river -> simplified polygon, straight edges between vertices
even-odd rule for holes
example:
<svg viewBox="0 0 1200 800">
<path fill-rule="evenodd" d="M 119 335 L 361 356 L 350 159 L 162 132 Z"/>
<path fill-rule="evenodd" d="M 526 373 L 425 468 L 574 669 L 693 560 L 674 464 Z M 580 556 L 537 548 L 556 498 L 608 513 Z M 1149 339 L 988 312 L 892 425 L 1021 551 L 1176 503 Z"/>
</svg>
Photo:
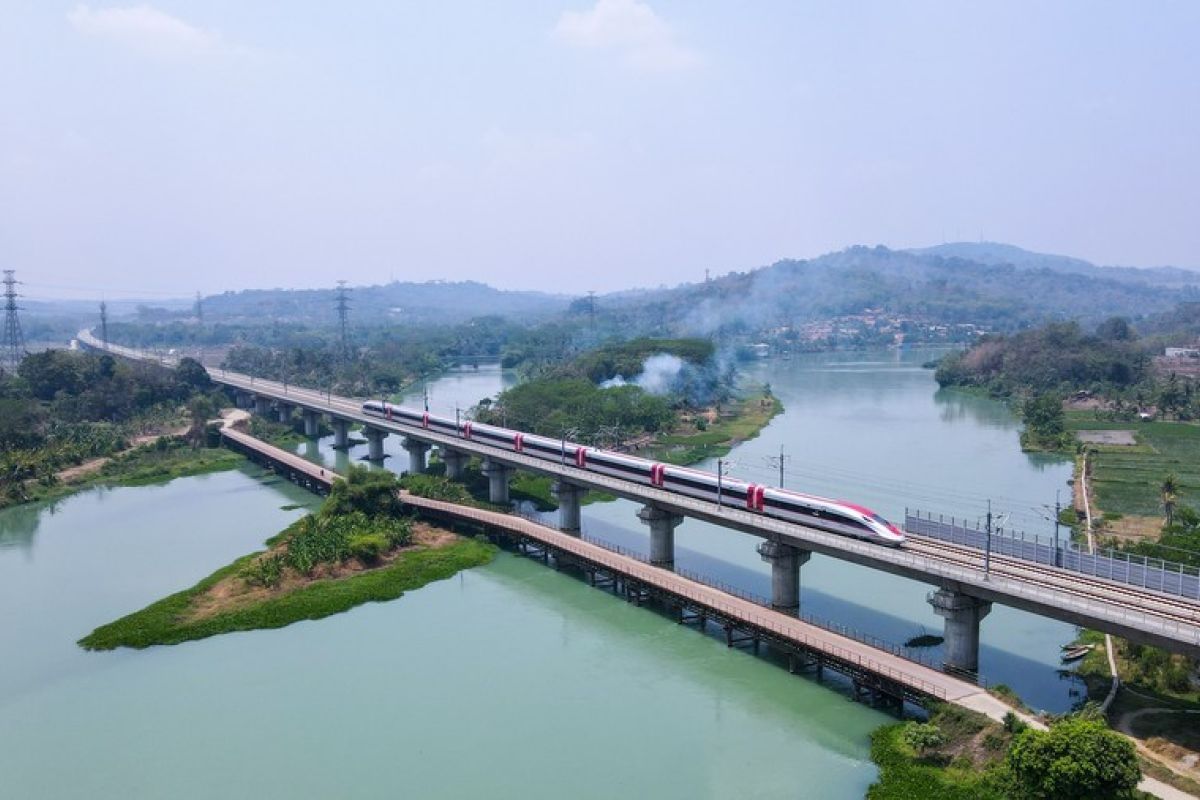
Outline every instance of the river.
<svg viewBox="0 0 1200 800">
<path fill-rule="evenodd" d="M 889 718 L 823 686 L 512 554 L 385 604 L 373 604 L 321 621 L 149 650 L 86 654 L 73 643 L 92 628 L 185 586 L 253 548 L 316 503 L 312 497 L 249 466 L 242 470 L 176 480 L 164 486 L 90 490 L 57 502 L 0 511 L 0 697 L 0 773 L 5 796 L 21 797 L 423 797 L 609 797 L 619 793 L 659 797 L 860 797 L 876 773 L 868 758 L 868 733 Z M 897 517 L 908 503 L 947 513 L 976 514 L 987 497 L 1030 527 L 1070 474 L 1070 464 L 1032 460 L 1019 452 L 1012 415 L 989 401 L 938 393 L 919 352 L 819 356 L 751 365 L 751 377 L 769 381 L 788 409 L 758 437 L 731 452 L 732 474 L 766 480 L 764 459 L 784 444 L 788 484 L 855 498 Z M 893 641 L 938 626 L 921 585 L 815 556 L 803 572 L 803 608 Z M 999 607 L 983 623 L 983 672 L 1014 687 L 1034 706 L 1060 710 L 1070 705 L 1069 684 L 1056 675 L 1058 645 L 1072 637 L 1071 627 Z M 689 521 L 677 531 L 678 563 L 761 592 L 768 573 L 748 537 Z M 458 371 L 430 384 L 430 409 L 451 413 L 499 390 L 510 377 L 489 367 Z M 642 548 L 646 538 L 630 504 L 618 501 L 584 508 L 587 533 Z M 300 448 L 336 464 L 323 442 Z"/>
</svg>

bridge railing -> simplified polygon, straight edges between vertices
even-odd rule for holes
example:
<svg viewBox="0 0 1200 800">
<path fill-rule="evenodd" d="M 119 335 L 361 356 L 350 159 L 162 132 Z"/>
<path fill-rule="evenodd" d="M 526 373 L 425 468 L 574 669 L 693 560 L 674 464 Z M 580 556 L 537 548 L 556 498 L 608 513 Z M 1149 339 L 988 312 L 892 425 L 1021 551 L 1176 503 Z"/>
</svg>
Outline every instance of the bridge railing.
<svg viewBox="0 0 1200 800">
<path fill-rule="evenodd" d="M 942 670 L 942 663 L 914 652 L 914 648 L 905 647 L 828 619 L 805 613 L 789 615 L 803 622 L 873 647 L 900 658 L 937 670 Z M 766 598 L 707 575 L 676 566 L 671 572 L 689 580 L 726 593 L 767 609 L 771 609 L 771 602 Z M 584 541 L 615 553 L 649 564 L 649 558 L 643 554 L 617 544 L 584 534 L 580 538 Z M 970 676 L 971 682 L 979 682 L 976 676 Z"/>
<path fill-rule="evenodd" d="M 1092 553 L 1067 538 L 1057 543 L 1053 539 L 1000 528 L 994 529 L 990 534 L 976 523 L 961 519 L 906 509 L 905 528 L 911 533 L 978 549 L 981 553 L 989 548 L 991 553 L 1060 568 L 1086 575 L 1177 596 L 1200 600 L 1200 568 L 1109 548 Z"/>
</svg>

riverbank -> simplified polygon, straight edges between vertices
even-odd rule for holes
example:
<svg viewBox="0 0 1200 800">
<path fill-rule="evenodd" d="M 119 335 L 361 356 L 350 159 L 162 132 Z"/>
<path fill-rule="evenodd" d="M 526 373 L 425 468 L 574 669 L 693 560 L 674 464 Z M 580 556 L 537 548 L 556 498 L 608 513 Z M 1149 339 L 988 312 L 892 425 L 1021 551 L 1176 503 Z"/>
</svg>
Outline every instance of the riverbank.
<svg viewBox="0 0 1200 800">
<path fill-rule="evenodd" d="M 144 648 L 154 645 L 175 644 L 230 632 L 284 627 L 298 621 L 321 619 L 365 603 L 391 600 L 431 582 L 448 578 L 462 570 L 489 562 L 496 549 L 483 541 L 464 538 L 419 522 L 413 526 L 411 543 L 391 548 L 381 547 L 375 554 L 360 553 L 340 562 L 319 564 L 307 575 L 278 563 L 311 517 L 305 517 L 268 541 L 268 549 L 241 557 L 187 589 L 158 601 L 137 612 L 100 627 L 78 642 L 87 650 L 109 650 L 119 647 Z M 275 579 L 263 575 L 278 568 Z"/>
<path fill-rule="evenodd" d="M 53 482 L 34 481 L 26 484 L 24 498 L 14 503 L 0 499 L 0 509 L 32 502 L 57 500 L 82 490 L 99 486 L 140 486 L 169 481 L 176 478 L 205 474 L 234 468 L 243 461 L 242 456 L 222 448 L 193 447 L 181 437 L 171 433 L 141 438 L 142 443 L 111 456 L 100 457 L 60 471 Z"/>
</svg>

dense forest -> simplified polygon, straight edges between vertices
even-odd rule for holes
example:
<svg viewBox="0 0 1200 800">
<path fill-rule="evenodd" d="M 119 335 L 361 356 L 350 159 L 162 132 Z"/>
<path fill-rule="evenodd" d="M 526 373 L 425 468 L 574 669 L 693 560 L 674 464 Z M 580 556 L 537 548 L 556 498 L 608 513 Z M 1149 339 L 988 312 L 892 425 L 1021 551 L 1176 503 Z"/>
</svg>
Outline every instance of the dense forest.
<svg viewBox="0 0 1200 800">
<path fill-rule="evenodd" d="M 969 387 L 982 390 L 995 397 L 1022 400 L 1044 395 L 1060 400 L 1072 395 L 1089 396 L 1102 400 L 1112 414 L 1127 418 L 1152 408 L 1160 417 L 1187 420 L 1200 419 L 1200 394 L 1193 378 L 1172 374 L 1155 374 L 1151 356 L 1159 350 L 1158 339 L 1143 340 L 1124 318 L 1110 318 L 1088 334 L 1075 322 L 1053 323 L 1017 334 L 985 336 L 969 349 L 944 356 L 937 365 L 936 378 L 942 387 Z"/>
<path fill-rule="evenodd" d="M 106 455 L 127 447 L 131 439 L 139 434 L 177 424 L 186 417 L 180 408 L 210 390 L 209 376 L 199 364 L 187 358 L 174 371 L 153 364 L 133 363 L 107 355 L 59 350 L 50 350 L 29 355 L 22 361 L 16 374 L 0 374 L 0 496 L 7 501 L 23 499 L 25 481 L 53 482 L 56 471 L 89 458 Z M 202 403 L 200 411 L 211 412 L 210 403 Z"/>
<path fill-rule="evenodd" d="M 679 408 L 695 408 L 726 398 L 732 390 L 732 371 L 721 372 L 714 346 L 706 340 L 679 339 L 665 340 L 641 338 L 622 343 L 606 344 L 566 360 L 500 394 L 495 401 L 486 400 L 474 409 L 475 419 L 557 437 L 570 431 L 573 438 L 583 441 L 619 441 L 628 436 L 662 431 L 671 425 Z"/>
</svg>

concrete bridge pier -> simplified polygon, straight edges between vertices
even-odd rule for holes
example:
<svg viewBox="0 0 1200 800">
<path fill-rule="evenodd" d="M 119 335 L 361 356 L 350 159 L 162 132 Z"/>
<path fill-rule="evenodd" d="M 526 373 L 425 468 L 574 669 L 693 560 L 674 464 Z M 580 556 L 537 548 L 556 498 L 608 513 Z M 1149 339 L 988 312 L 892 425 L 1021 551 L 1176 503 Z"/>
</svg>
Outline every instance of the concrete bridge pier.
<svg viewBox="0 0 1200 800">
<path fill-rule="evenodd" d="M 587 488 L 560 480 L 556 480 L 552 485 L 551 489 L 559 505 L 559 530 L 570 533 L 578 533 L 581 529 L 581 500 L 586 494 Z"/>
<path fill-rule="evenodd" d="M 271 411 L 271 402 L 270 398 L 262 395 L 254 395 L 254 412 L 261 416 L 268 416 Z"/>
<path fill-rule="evenodd" d="M 508 481 L 514 468 L 489 458 L 483 458 L 483 473 L 489 477 L 489 501 L 496 504 L 506 505 L 510 502 Z"/>
<path fill-rule="evenodd" d="M 672 567 L 674 562 L 674 530 L 683 520 L 682 516 L 668 511 L 657 506 L 648 504 L 643 507 L 638 513 L 638 518 L 650 527 L 650 561 L 652 565 L 668 568 Z"/>
<path fill-rule="evenodd" d="M 469 455 L 460 451 L 449 449 L 443 445 L 439 447 L 441 459 L 445 465 L 445 474 L 447 478 L 454 480 L 458 480 L 462 479 L 467 465 L 470 459 Z"/>
<path fill-rule="evenodd" d="M 304 428 L 305 436 L 311 438 L 318 438 L 320 430 L 320 413 L 307 409 L 303 411 Z"/>
<path fill-rule="evenodd" d="M 240 391 L 235 391 L 234 394 L 235 406 L 242 409 L 251 407 L 253 400 L 252 396 L 247 393 Z"/>
<path fill-rule="evenodd" d="M 952 589 L 942 588 L 927 597 L 936 614 L 944 618 L 944 664 L 951 668 L 973 672 L 978 671 L 979 649 L 979 623 L 991 610 L 991 602 L 982 600 Z"/>
<path fill-rule="evenodd" d="M 368 460 L 374 462 L 382 462 L 385 457 L 383 446 L 383 439 L 388 436 L 388 432 L 380 429 L 365 426 L 364 430 L 368 441 Z"/>
<path fill-rule="evenodd" d="M 278 417 L 278 421 L 283 424 L 290 424 L 294 408 L 291 404 L 280 402 L 277 403 Z"/>
<path fill-rule="evenodd" d="M 343 450 L 349 448 L 349 432 L 350 424 L 349 420 L 339 418 L 335 417 L 331 417 L 331 423 L 334 433 L 334 449 Z"/>
<path fill-rule="evenodd" d="M 410 438 L 406 438 L 403 446 L 409 456 L 409 472 L 415 474 L 425 473 L 427 470 L 427 461 L 426 456 L 432 445 Z"/>
<path fill-rule="evenodd" d="M 761 542 L 757 549 L 762 559 L 772 565 L 772 584 L 771 603 L 773 608 L 780 610 L 794 610 L 800 607 L 800 569 L 811 557 L 811 552 L 780 542 L 768 541 Z"/>
</svg>

